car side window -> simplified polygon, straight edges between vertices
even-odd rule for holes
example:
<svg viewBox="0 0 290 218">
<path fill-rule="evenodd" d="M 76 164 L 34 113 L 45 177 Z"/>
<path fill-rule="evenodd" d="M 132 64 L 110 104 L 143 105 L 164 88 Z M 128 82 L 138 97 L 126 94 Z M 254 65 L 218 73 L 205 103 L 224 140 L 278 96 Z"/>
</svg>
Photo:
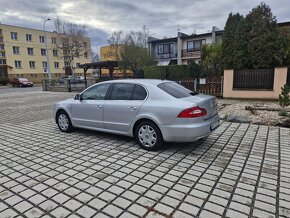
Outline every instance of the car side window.
<svg viewBox="0 0 290 218">
<path fill-rule="evenodd" d="M 118 84 L 114 84 L 114 88 L 113 88 L 111 96 L 111 100 L 131 100 L 133 93 L 134 88 L 134 84 L 120 83 L 116 83 Z"/>
<path fill-rule="evenodd" d="M 82 93 L 82 100 L 104 100 L 108 89 L 110 85 L 109 83 L 105 83 L 107 84 L 103 84 L 97 85 L 89 89 Z"/>
<path fill-rule="evenodd" d="M 147 94 L 147 93 L 145 89 L 145 88 L 140 85 L 135 85 L 135 87 L 133 95 L 132 100 L 144 100 L 146 98 Z"/>
</svg>

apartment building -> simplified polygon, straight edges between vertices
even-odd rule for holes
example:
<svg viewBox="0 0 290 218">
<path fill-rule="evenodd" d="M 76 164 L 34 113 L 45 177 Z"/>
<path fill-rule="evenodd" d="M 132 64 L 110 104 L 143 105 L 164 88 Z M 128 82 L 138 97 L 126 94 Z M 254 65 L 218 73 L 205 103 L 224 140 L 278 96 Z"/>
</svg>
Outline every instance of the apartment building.
<svg viewBox="0 0 290 218">
<path fill-rule="evenodd" d="M 67 74 L 71 74 L 71 71 L 68 71 L 68 63 L 63 55 L 63 52 L 58 49 L 56 45 L 58 40 L 62 40 L 62 35 L 55 32 L 50 32 L 46 31 L 14 26 L 4 24 L 0 24 L 0 77 L 8 77 L 11 79 L 17 77 L 24 77 L 34 82 L 40 82 L 44 79 L 48 79 L 48 70 L 47 55 L 49 58 L 50 67 L 52 79 L 59 79 Z M 82 38 L 82 40 L 86 51 L 74 59 L 73 68 L 73 73 L 75 76 L 79 75 L 83 75 L 83 69 L 78 67 L 81 64 L 87 63 L 92 61 L 90 38 Z M 46 54 L 45 43 L 45 38 L 47 41 L 48 51 Z M 88 71 L 87 75 L 92 77 L 92 72 Z"/>
<path fill-rule="evenodd" d="M 192 61 L 199 62 L 201 59 L 201 49 L 203 44 L 208 44 L 221 42 L 222 38 L 223 31 L 214 26 L 212 28 L 212 32 L 201 34 L 195 34 L 189 35 L 179 32 L 178 33 L 177 37 L 160 39 L 155 38 L 151 37 L 148 38 L 148 48 L 150 53 L 155 55 L 159 65 L 172 65 L 170 64 L 186 65 Z"/>
</svg>

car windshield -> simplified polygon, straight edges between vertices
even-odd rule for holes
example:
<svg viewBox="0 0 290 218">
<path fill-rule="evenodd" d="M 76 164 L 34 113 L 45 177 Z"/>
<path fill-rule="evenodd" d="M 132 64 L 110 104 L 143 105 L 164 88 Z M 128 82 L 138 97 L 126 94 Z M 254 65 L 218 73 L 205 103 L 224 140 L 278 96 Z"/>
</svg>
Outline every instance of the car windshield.
<svg viewBox="0 0 290 218">
<path fill-rule="evenodd" d="M 159 84 L 158 87 L 165 92 L 172 96 L 176 98 L 181 98 L 188 97 L 193 95 L 197 95 L 199 93 L 190 90 L 176 83 L 172 82 L 166 82 Z"/>
<path fill-rule="evenodd" d="M 18 78 L 18 80 L 22 82 L 27 81 L 29 80 L 25 78 Z"/>
</svg>

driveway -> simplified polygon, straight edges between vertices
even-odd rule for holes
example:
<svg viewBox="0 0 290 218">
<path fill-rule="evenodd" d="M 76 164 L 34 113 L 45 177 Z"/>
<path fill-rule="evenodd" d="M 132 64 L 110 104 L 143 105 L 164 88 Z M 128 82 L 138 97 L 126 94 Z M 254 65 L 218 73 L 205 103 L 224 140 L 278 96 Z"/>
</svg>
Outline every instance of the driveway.
<svg viewBox="0 0 290 218">
<path fill-rule="evenodd" d="M 206 141 L 187 144 L 169 144 L 159 152 L 150 152 L 140 149 L 132 138 L 81 130 L 68 134 L 60 133 L 51 115 L 52 103 L 73 96 L 73 93 L 54 93 L 37 91 L 25 93 L 7 93 L 0 96 L 0 217 L 140 217 L 286 217 L 290 217 L 290 129 L 246 124 L 224 123 Z"/>
</svg>

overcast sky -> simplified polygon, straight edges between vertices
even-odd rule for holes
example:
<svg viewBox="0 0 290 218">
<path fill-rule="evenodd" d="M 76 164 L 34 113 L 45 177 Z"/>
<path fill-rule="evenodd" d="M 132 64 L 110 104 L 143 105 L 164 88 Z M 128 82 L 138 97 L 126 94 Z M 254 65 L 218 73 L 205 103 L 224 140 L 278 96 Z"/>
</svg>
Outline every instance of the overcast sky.
<svg viewBox="0 0 290 218">
<path fill-rule="evenodd" d="M 121 30 L 126 33 L 132 30 L 136 31 L 141 29 L 143 25 L 148 26 L 152 36 L 159 38 L 168 37 L 175 37 L 177 34 L 178 24 L 181 31 L 188 34 L 195 33 L 203 33 L 211 31 L 212 26 L 216 26 L 223 30 L 227 17 L 230 12 L 239 12 L 244 15 L 261 2 L 260 0 L 156 0 L 57 0 L 0 0 L 1 9 L 0 14 L 0 22 L 6 24 L 22 26 L 31 28 L 42 29 L 43 23 L 43 18 L 49 18 L 53 19 L 60 17 L 69 22 L 86 25 L 94 53 L 98 50 L 100 46 L 107 45 L 107 40 L 113 31 L 117 31 Z M 290 21 L 290 0 L 265 0 L 264 2 L 270 6 L 274 15 L 277 17 L 278 22 L 283 22 Z M 54 31 L 53 20 L 47 23 L 47 30 Z"/>
</svg>

